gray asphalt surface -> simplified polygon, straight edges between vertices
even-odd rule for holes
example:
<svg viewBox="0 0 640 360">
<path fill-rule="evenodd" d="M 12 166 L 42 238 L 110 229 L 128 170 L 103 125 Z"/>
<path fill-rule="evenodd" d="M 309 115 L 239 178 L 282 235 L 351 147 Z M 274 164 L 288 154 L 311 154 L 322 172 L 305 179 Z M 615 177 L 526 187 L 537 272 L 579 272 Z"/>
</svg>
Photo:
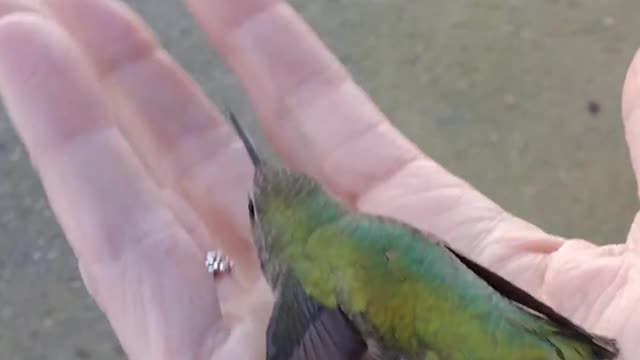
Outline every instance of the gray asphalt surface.
<svg viewBox="0 0 640 360">
<path fill-rule="evenodd" d="M 623 136 L 620 109 L 621 88 L 627 66 L 640 41 L 637 24 L 640 2 L 633 0 L 548 0 L 544 1 L 452 0 L 303 0 L 291 1 L 351 70 L 358 81 L 400 129 L 443 165 L 466 179 L 510 211 L 562 236 L 587 238 L 599 243 L 623 242 L 637 206 L 635 184 Z M 0 113 L 0 359 L 117 359 L 124 358 L 104 318 L 82 287 L 72 255 L 50 210 L 24 150 L 4 113 Z M 167 48 L 214 100 L 223 100 L 245 118 L 254 118 L 233 76 L 221 64 L 179 1 L 132 0 L 128 1 L 151 25 Z"/>
</svg>

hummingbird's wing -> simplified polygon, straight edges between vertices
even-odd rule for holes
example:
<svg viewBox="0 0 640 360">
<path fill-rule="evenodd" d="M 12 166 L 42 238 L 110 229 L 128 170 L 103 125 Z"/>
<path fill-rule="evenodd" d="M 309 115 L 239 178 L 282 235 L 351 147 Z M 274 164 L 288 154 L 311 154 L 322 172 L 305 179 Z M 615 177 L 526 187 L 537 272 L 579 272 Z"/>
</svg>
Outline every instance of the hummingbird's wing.
<svg viewBox="0 0 640 360">
<path fill-rule="evenodd" d="M 286 270 L 279 282 L 275 304 L 267 331 L 267 360 L 322 360 L 326 359 L 339 360 L 350 360 L 363 358 L 367 351 L 367 345 L 355 326 L 340 309 L 324 307 L 310 298 L 292 272 Z"/>
<path fill-rule="evenodd" d="M 559 334 L 576 339 L 584 343 L 590 344 L 594 350 L 598 359 L 615 359 L 619 351 L 616 341 L 611 339 L 591 334 L 564 316 L 558 313 L 549 306 L 541 302 L 524 290 L 487 268 L 466 257 L 450 247 L 444 246 L 468 268 L 504 297 L 510 300 L 537 316 L 544 317 L 554 323 Z"/>
</svg>

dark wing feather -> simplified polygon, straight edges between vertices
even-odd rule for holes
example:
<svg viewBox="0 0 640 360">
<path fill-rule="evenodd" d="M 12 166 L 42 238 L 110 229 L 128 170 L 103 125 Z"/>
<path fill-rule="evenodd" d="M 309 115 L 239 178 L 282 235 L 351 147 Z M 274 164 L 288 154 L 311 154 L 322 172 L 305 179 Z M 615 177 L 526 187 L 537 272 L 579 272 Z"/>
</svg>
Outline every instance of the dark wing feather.
<svg viewBox="0 0 640 360">
<path fill-rule="evenodd" d="M 324 307 L 309 297 L 295 276 L 287 270 L 282 276 L 277 292 L 277 297 L 267 332 L 267 360 L 321 360 L 325 359 L 344 360 L 351 360 L 360 359 L 367 351 L 367 345 L 354 325 L 340 309 Z"/>
<path fill-rule="evenodd" d="M 545 317 L 557 325 L 561 334 L 574 338 L 585 343 L 590 343 L 597 358 L 605 360 L 614 359 L 619 355 L 619 349 L 615 340 L 597 335 L 591 334 L 570 320 L 539 300 L 496 273 L 466 257 L 448 246 L 444 246 L 468 268 L 504 297 L 533 312 Z"/>
</svg>

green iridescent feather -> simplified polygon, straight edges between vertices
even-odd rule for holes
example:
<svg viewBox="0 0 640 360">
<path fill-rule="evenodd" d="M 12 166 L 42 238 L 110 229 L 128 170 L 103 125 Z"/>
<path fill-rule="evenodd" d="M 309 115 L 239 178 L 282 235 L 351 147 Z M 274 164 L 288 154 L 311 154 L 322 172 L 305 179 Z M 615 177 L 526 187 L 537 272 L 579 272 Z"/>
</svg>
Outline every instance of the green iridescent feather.
<svg viewBox="0 0 640 360">
<path fill-rule="evenodd" d="M 318 184 L 308 176 L 268 165 L 260 159 L 236 120 L 232 119 L 256 166 L 249 212 L 264 271 L 277 296 L 268 333 L 269 359 L 355 359 L 476 360 L 514 359 L 529 360 L 608 360 L 617 358 L 616 341 L 589 333 L 501 277 L 408 225 L 394 220 L 360 213 L 346 208 L 326 194 Z"/>
</svg>

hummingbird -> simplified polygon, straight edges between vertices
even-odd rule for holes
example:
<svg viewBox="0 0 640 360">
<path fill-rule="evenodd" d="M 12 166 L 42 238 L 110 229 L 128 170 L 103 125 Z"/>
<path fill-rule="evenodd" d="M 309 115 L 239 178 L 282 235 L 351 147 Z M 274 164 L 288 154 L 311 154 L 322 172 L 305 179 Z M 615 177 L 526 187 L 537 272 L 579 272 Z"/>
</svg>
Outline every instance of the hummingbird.
<svg viewBox="0 0 640 360">
<path fill-rule="evenodd" d="M 249 136 L 231 111 L 227 111 L 227 116 L 245 147 L 254 167 L 253 183 L 248 195 L 248 214 L 262 272 L 274 295 L 275 301 L 266 331 L 266 360 L 552 360 L 614 360 L 620 356 L 616 340 L 589 332 L 493 271 L 466 257 L 441 240 L 396 219 L 369 214 L 348 208 L 333 198 L 309 175 L 267 162 L 258 152 Z"/>
</svg>

